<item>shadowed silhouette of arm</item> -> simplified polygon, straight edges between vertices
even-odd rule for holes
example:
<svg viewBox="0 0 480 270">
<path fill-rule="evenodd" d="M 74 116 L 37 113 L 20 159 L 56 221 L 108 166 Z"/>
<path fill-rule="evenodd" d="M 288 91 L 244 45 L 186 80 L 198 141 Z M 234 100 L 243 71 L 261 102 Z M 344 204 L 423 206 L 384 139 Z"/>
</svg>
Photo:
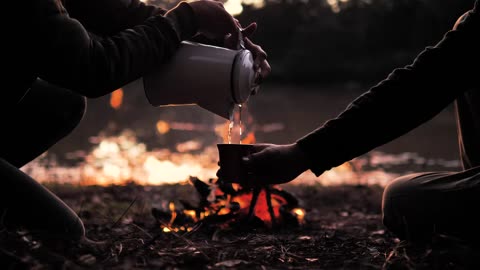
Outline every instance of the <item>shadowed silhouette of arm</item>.
<svg viewBox="0 0 480 270">
<path fill-rule="evenodd" d="M 309 167 L 317 176 L 326 171 L 403 135 L 432 118 L 444 109 L 460 95 L 478 83 L 480 56 L 480 42 L 478 38 L 480 31 L 480 15 L 476 7 L 466 17 L 455 29 L 446 33 L 441 41 L 434 46 L 428 47 L 416 57 L 412 64 L 405 67 L 396 69 L 384 80 L 356 99 L 337 117 L 328 121 L 322 126 L 313 132 L 300 139 L 297 143 L 307 155 L 310 162 Z"/>
</svg>

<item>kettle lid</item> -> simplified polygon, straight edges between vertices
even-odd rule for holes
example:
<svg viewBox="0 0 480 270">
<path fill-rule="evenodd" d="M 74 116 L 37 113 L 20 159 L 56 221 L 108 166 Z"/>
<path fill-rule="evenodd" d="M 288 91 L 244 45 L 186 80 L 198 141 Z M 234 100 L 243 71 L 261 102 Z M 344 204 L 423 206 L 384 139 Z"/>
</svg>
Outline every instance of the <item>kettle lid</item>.
<svg viewBox="0 0 480 270">
<path fill-rule="evenodd" d="M 233 64 L 232 85 L 233 96 L 234 102 L 238 104 L 242 104 L 246 102 L 251 94 L 255 86 L 254 83 L 255 79 L 254 62 L 252 54 L 249 50 L 240 50 L 236 56 Z"/>
</svg>

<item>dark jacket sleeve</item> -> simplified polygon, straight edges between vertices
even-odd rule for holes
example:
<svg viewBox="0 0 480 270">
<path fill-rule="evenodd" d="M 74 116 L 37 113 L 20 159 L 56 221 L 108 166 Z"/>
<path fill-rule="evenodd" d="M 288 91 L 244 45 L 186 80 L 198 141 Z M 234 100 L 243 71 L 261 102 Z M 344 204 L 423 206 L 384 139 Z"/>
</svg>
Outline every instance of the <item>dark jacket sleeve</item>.
<svg viewBox="0 0 480 270">
<path fill-rule="evenodd" d="M 310 168 L 317 176 L 328 170 L 367 152 L 405 134 L 435 116 L 450 104 L 463 92 L 478 84 L 479 79 L 480 45 L 478 36 L 480 32 L 480 17 L 477 10 L 471 10 L 456 30 L 449 31 L 436 46 L 427 48 L 419 54 L 411 65 L 394 70 L 387 78 L 356 99 L 337 117 L 328 121 L 321 127 L 297 141 L 298 146 L 306 152 L 310 162 Z"/>
<path fill-rule="evenodd" d="M 163 15 L 166 11 L 157 7 L 143 3 L 139 0 L 65 0 L 64 5 L 70 17 L 78 20 L 88 30 L 98 35 L 111 35 L 123 30 L 130 28 L 142 23 L 148 18 L 155 15 Z"/>
<path fill-rule="evenodd" d="M 100 97 L 139 78 L 155 66 L 159 65 L 171 56 L 178 47 L 181 40 L 191 37 L 196 31 L 193 11 L 187 3 L 181 3 L 165 16 L 156 15 L 149 18 L 142 23 L 111 36 L 99 37 L 88 32 L 78 20 L 71 18 L 65 10 L 59 10 L 53 0 L 39 0 L 31 2 L 36 4 L 32 24 L 28 26 L 34 35 L 32 42 L 32 49 L 35 53 L 35 69 L 39 77 L 49 82 L 78 92 L 88 97 Z"/>
</svg>

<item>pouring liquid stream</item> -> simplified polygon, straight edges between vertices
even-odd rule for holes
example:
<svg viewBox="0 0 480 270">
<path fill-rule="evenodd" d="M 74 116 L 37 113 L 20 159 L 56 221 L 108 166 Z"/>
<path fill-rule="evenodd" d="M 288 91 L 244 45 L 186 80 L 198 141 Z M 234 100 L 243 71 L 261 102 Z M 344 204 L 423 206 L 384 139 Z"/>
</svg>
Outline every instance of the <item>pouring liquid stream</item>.
<svg viewBox="0 0 480 270">
<path fill-rule="evenodd" d="M 234 124 L 234 121 L 232 116 L 231 119 L 229 121 L 228 136 L 228 144 L 231 144 L 231 135 Z"/>
<path fill-rule="evenodd" d="M 242 144 L 242 131 L 242 104 L 240 104 L 238 105 L 239 109 L 239 144 Z M 232 113 L 232 116 L 229 121 L 228 130 L 228 144 L 231 144 L 232 138 L 232 130 L 234 126 L 234 117 Z"/>
<path fill-rule="evenodd" d="M 239 144 L 242 144 L 242 104 L 237 105 L 239 106 Z"/>
</svg>

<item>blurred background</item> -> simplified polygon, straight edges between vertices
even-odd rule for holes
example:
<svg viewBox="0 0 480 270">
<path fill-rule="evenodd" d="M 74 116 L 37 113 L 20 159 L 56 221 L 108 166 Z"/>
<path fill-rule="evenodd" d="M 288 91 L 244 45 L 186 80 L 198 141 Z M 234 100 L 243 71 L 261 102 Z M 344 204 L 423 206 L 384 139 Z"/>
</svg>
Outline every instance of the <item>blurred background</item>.
<svg viewBox="0 0 480 270">
<path fill-rule="evenodd" d="M 245 26 L 252 22 L 258 22 L 258 29 L 252 39 L 264 48 L 268 54 L 272 72 L 256 96 L 251 97 L 242 116 L 245 130 L 243 139 L 251 142 L 291 143 L 338 114 L 356 97 L 383 79 L 395 68 L 407 65 L 427 46 L 435 45 L 452 26 L 460 15 L 473 7 L 475 0 L 227 0 L 225 8 Z M 157 150 L 169 151 L 162 158 L 173 162 L 173 153 L 182 153 L 194 160 L 209 158 L 216 165 L 215 144 L 224 142 L 228 124 L 226 120 L 195 106 L 154 108 L 147 101 L 140 81 L 136 81 L 106 96 L 88 101 L 88 109 L 84 119 L 71 135 L 61 141 L 34 163 L 42 167 L 75 166 L 93 162 L 92 155 L 102 142 L 112 142 L 103 147 L 107 157 L 119 152 L 122 147 L 117 138 L 126 138 L 130 145 L 140 145 L 141 153 L 152 153 Z M 383 146 L 368 154 L 367 163 L 372 167 L 387 163 L 382 170 L 390 169 L 395 173 L 434 169 L 459 169 L 457 141 L 453 106 L 449 106 L 435 118 L 413 131 Z M 145 2 L 168 9 L 179 2 L 152 0 Z M 29 165 L 24 170 L 39 171 L 39 166 Z M 176 164 L 181 164 L 186 159 L 178 158 Z M 132 167 L 132 162 L 127 160 L 122 162 Z M 95 164 L 97 169 L 106 164 Z M 162 161 L 157 152 L 156 159 Z"/>
</svg>

